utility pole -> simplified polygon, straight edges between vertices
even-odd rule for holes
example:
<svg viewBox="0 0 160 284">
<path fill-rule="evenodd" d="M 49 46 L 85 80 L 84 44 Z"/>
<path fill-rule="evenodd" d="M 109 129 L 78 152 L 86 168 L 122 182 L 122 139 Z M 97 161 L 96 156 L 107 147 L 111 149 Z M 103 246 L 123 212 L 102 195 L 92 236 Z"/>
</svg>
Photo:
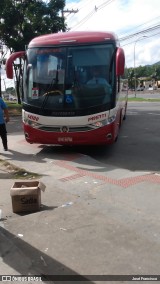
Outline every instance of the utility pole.
<svg viewBox="0 0 160 284">
<path fill-rule="evenodd" d="M 69 14 L 73 13 L 77 13 L 79 10 L 78 9 L 76 10 L 71 9 L 73 10 L 66 9 L 68 10 L 62 10 L 62 16 L 64 19 L 64 13 L 69 13 Z"/>
<path fill-rule="evenodd" d="M 135 99 L 136 97 L 136 87 L 137 89 L 136 80 L 136 70 L 135 57 L 135 48 L 136 44 L 138 41 L 144 39 L 142 38 L 147 38 L 147 36 L 143 36 L 139 37 L 135 42 L 134 45 L 134 72 L 135 82 L 134 86 L 135 84 Z"/>
<path fill-rule="evenodd" d="M 74 13 L 74 14 L 78 12 L 80 10 L 76 9 L 78 10 L 71 9 L 73 10 L 66 9 L 68 10 L 62 10 L 62 17 L 64 20 L 64 13 L 70 13 L 68 14 Z M 64 30 L 63 29 L 63 31 L 64 31 Z"/>
</svg>

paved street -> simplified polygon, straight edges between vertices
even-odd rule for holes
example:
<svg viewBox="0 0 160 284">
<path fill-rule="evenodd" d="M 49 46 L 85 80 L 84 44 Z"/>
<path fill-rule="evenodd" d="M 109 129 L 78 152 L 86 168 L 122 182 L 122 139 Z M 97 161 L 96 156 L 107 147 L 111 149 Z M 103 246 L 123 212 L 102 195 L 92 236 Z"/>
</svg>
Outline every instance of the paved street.
<svg viewBox="0 0 160 284">
<path fill-rule="evenodd" d="M 159 131 L 160 107 L 160 102 L 156 103 L 128 103 L 127 118 L 122 127 L 118 141 L 114 145 L 103 147 L 71 147 L 31 145 L 24 140 L 20 118 L 14 117 L 8 125 L 9 152 L 1 152 L 0 158 L 5 159 L 17 166 L 42 175 L 40 179 L 46 186 L 46 190 L 42 194 L 42 206 L 39 212 L 28 214 L 16 214 L 12 212 L 10 189 L 14 182 L 13 178 L 8 180 L 8 173 L 0 170 L 1 185 L 0 190 L 1 194 L 0 207 L 0 253 L 0 274 L 49 275 L 71 275 L 158 275 L 160 270 L 160 257 L 159 253 L 160 239 L 160 209 L 159 205 L 160 195 L 160 157 L 159 153 L 160 139 Z M 88 283 L 100 283 L 93 277 Z M 118 283 L 123 283 L 120 278 Z M 47 279 L 43 279 L 44 284 Z"/>
</svg>

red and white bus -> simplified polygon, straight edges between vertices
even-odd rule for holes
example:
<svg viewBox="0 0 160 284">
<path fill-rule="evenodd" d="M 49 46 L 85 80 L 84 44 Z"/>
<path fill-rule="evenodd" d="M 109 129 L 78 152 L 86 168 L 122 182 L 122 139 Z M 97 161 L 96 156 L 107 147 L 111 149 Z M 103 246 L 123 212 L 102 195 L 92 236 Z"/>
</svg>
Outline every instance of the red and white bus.
<svg viewBox="0 0 160 284">
<path fill-rule="evenodd" d="M 7 78 L 13 78 L 13 68 L 12 63 L 19 57 L 24 58 L 23 86 L 23 106 L 22 115 L 25 138 L 30 143 L 72 145 L 92 145 L 111 144 L 117 139 L 122 120 L 125 118 L 127 106 L 127 91 L 124 91 L 124 87 L 121 78 L 124 73 L 125 58 L 123 49 L 120 46 L 117 38 L 115 34 L 110 32 L 66 32 L 60 33 L 45 35 L 34 38 L 29 44 L 27 50 L 13 53 L 8 59 L 6 65 Z M 93 70 L 98 70 L 100 79 L 99 82 L 92 74 Z"/>
</svg>

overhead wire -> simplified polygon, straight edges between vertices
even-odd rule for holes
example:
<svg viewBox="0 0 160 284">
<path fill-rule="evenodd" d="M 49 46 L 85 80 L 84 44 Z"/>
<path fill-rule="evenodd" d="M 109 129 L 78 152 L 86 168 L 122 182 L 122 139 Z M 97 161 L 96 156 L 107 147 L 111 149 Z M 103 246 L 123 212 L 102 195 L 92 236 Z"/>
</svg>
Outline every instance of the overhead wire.
<svg viewBox="0 0 160 284">
<path fill-rule="evenodd" d="M 99 10 L 106 6 L 107 5 L 114 1 L 115 0 L 109 0 L 111 1 L 107 1 L 103 3 L 99 6 L 98 5 L 97 10 Z"/>
<path fill-rule="evenodd" d="M 126 33 L 119 37 L 119 41 L 122 42 L 129 41 L 127 40 L 132 40 L 132 39 L 137 37 L 138 36 L 148 34 L 147 37 L 151 37 L 159 34 L 160 33 L 154 34 L 149 34 L 156 30 L 160 28 L 160 26 L 158 22 L 155 26 L 151 26 L 146 28 L 146 29 L 138 31 L 137 32 L 128 34 Z M 71 28 L 72 29 L 76 27 L 80 26 L 90 19 L 96 12 L 103 8 L 110 3 L 115 0 L 108 0 L 98 6 L 95 6 L 93 10 L 82 19 L 81 21 Z M 157 17 L 152 19 L 139 25 L 133 29 L 135 30 L 140 27 L 144 26 L 156 19 L 160 18 L 159 16 Z M 83 4 L 79 9 L 79 10 L 83 9 L 86 5 L 87 2 L 91 2 L 93 0 L 86 0 Z M 135 38 L 134 41 L 124 44 L 123 45 L 123 46 L 128 45 L 134 42 L 135 42 Z"/>
<path fill-rule="evenodd" d="M 160 25 L 155 25 L 157 26 L 153 26 L 148 28 L 141 31 L 139 31 L 137 32 L 124 37 L 119 37 L 119 40 L 122 41 L 128 40 L 128 39 L 136 37 L 140 35 L 143 35 L 144 33 L 144 35 L 153 31 L 157 29 L 160 29 Z"/>
<path fill-rule="evenodd" d="M 133 41 L 123 44 L 121 44 L 121 47 L 123 47 L 127 45 L 129 45 L 133 43 L 135 43 L 135 38 Z M 146 37 L 148 38 L 156 36 L 160 34 L 160 32 L 159 32 L 155 34 L 152 34 Z"/>
<path fill-rule="evenodd" d="M 84 1 L 82 5 L 77 5 L 73 7 L 73 10 L 76 9 L 78 10 L 78 14 L 79 12 L 80 11 L 87 5 L 89 4 L 87 3 L 89 3 L 93 0 L 87 0 L 85 1 Z M 75 16 L 73 12 L 72 14 L 69 13 L 64 17 L 68 18 L 68 21 L 72 20 L 74 17 Z M 71 30 L 71 28 L 68 29 Z M 79 4 L 78 2 L 77 4 Z"/>
<path fill-rule="evenodd" d="M 136 27 L 133 27 L 135 28 L 131 30 L 130 33 L 125 33 L 121 35 L 119 35 L 120 38 L 125 40 L 125 38 L 127 38 L 132 35 L 131 32 L 133 30 L 137 30 L 138 27 L 141 27 L 145 25 L 147 23 L 144 23 Z M 141 31 L 140 32 L 146 31 L 147 29 L 154 28 L 154 27 L 159 25 L 160 23 L 160 22 L 156 22 L 158 23 L 155 23 L 155 26 L 151 26 L 145 27 L 147 28 Z M 153 21 L 153 19 L 147 22 L 148 23 L 150 22 Z M 139 31 L 136 32 L 138 33 Z M 134 34 L 136 34 L 135 32 Z"/>
<path fill-rule="evenodd" d="M 88 19 L 92 17 L 96 12 L 112 2 L 113 1 L 115 0 L 107 0 L 107 1 L 98 6 L 95 6 L 93 10 L 88 14 L 86 14 L 88 15 L 84 17 L 81 21 L 71 28 L 72 29 L 78 26 L 80 26 L 86 22 L 87 20 L 88 22 Z"/>
<path fill-rule="evenodd" d="M 160 20 L 160 16 L 159 16 L 155 18 L 152 18 L 152 19 L 137 26 L 135 26 L 131 31 L 130 29 L 130 33 L 132 30 L 136 30 L 136 29 L 145 25 L 148 23 L 152 22 L 154 20 L 155 21 L 158 17 Z M 125 34 L 120 35 L 121 37 L 126 35 L 127 37 L 128 33 L 123 33 Z"/>
</svg>

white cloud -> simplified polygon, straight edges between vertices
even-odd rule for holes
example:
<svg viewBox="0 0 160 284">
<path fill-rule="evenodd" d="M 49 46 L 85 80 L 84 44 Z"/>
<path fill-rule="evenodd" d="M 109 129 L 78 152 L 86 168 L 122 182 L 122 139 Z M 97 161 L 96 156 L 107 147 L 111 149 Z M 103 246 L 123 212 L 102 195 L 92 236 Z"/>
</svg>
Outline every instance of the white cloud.
<svg viewBox="0 0 160 284">
<path fill-rule="evenodd" d="M 153 30 L 147 33 L 136 35 L 138 36 L 129 40 L 131 41 L 122 41 L 121 44 L 123 46 L 126 56 L 126 64 L 129 68 L 134 65 L 134 46 L 135 48 L 135 52 L 136 66 L 150 64 L 160 61 L 159 41 L 160 31 L 160 16 L 159 12 L 160 8 L 160 0 L 107 0 L 82 0 L 72 1 L 66 0 L 66 8 L 71 9 L 79 9 L 78 13 L 65 15 L 68 26 L 72 30 L 94 30 L 111 31 L 115 32 L 118 36 L 120 38 L 127 35 L 133 34 L 137 32 L 145 30 L 152 27 L 159 26 L 159 29 Z M 148 38 L 140 38 L 144 35 L 148 36 Z"/>
</svg>

